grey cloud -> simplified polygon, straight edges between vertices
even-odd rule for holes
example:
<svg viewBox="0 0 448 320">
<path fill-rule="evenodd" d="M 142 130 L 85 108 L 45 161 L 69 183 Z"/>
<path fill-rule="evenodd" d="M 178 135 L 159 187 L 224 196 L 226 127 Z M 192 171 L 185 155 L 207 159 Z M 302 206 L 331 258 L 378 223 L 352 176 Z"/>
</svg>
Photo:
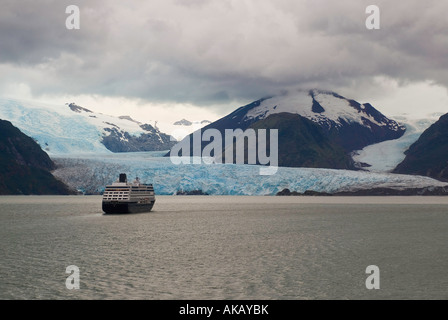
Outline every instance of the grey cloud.
<svg viewBox="0 0 448 320">
<path fill-rule="evenodd" d="M 87 55 L 95 51 L 99 52 L 104 49 L 104 45 L 107 34 L 106 22 L 101 17 L 108 12 L 96 1 L 80 1 L 86 5 L 81 10 L 81 20 L 83 28 L 74 32 L 69 32 L 65 26 L 65 21 L 68 16 L 65 12 L 65 8 L 73 1 L 15 1 L 7 0 L 2 2 L 2 10 L 0 14 L 0 62 L 24 65 L 34 65 L 56 59 L 64 52 L 72 52 L 78 55 Z"/>
<path fill-rule="evenodd" d="M 234 1 L 229 0 L 209 1 L 152 0 L 144 2 L 136 1 L 77 1 L 81 11 L 81 30 L 65 30 L 65 8 L 71 1 L 3 1 L 0 16 L 0 68 L 14 74 L 13 79 L 29 84 L 34 94 L 95 94 L 145 99 L 149 101 L 186 102 L 202 105 L 225 103 L 234 100 L 253 100 L 280 90 L 298 87 L 316 87 L 336 90 L 355 86 L 368 87 L 376 76 L 387 76 L 402 81 L 421 81 L 429 79 L 448 87 L 448 23 L 445 17 L 448 10 L 448 3 L 443 1 L 408 1 L 404 2 L 376 1 L 381 10 L 381 30 L 368 31 L 364 24 L 367 16 L 364 11 L 371 1 L 324 1 L 320 0 Z M 0 85 L 7 83 L 7 79 L 1 79 Z"/>
</svg>

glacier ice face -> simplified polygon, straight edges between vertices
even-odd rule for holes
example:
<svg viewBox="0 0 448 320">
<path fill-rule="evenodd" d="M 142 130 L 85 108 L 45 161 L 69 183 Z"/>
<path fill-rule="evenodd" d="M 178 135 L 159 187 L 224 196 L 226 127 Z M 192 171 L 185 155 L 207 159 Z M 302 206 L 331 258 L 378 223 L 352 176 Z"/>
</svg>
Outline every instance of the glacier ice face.
<svg viewBox="0 0 448 320">
<path fill-rule="evenodd" d="M 435 186 L 445 186 L 445 183 L 426 177 L 381 173 L 341 170 L 280 167 L 275 175 L 269 176 L 259 176 L 259 166 L 252 165 L 218 164 L 191 164 L 173 165 L 168 157 L 162 157 L 163 152 L 144 152 L 142 153 L 112 154 L 102 157 L 87 155 L 69 158 L 53 158 L 59 167 L 53 174 L 72 187 L 88 193 L 101 193 L 106 185 L 111 183 L 117 179 L 119 172 L 127 173 L 130 180 L 138 176 L 142 182 L 154 184 L 154 188 L 157 194 L 166 195 L 176 194 L 178 190 L 188 191 L 199 190 L 212 195 L 274 195 L 285 188 L 295 191 L 302 192 L 309 190 L 324 192 L 331 192 L 381 187 L 404 188 Z"/>
</svg>

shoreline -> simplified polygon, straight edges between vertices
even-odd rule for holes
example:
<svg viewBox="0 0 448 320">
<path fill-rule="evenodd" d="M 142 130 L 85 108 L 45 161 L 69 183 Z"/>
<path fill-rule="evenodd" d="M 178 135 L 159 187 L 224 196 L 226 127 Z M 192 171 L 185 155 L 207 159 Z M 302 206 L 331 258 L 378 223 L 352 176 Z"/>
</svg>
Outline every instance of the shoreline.
<svg viewBox="0 0 448 320">
<path fill-rule="evenodd" d="M 388 188 L 384 188 L 362 189 L 351 191 L 340 191 L 332 193 L 321 192 L 310 190 L 308 190 L 302 193 L 295 191 L 291 191 L 286 188 L 276 194 L 276 196 L 319 196 L 323 197 L 334 196 L 370 196 L 374 197 L 383 196 L 387 197 L 390 196 L 448 196 L 448 185 L 444 187 L 435 187 L 413 188 L 400 189 Z"/>
</svg>

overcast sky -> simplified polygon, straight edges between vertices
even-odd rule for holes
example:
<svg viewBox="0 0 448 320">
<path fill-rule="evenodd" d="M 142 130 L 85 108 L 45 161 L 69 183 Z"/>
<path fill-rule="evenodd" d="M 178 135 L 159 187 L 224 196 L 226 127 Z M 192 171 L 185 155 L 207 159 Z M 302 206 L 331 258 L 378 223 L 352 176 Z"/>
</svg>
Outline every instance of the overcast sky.
<svg viewBox="0 0 448 320">
<path fill-rule="evenodd" d="M 59 103 L 74 102 L 98 111 L 115 115 L 128 114 L 149 119 L 172 119 L 180 117 L 215 120 L 242 105 L 283 90 L 299 88 L 317 88 L 335 91 L 344 96 L 363 102 L 369 102 L 388 116 L 403 112 L 418 115 L 434 112 L 448 112 L 448 1 L 414 0 L 399 1 L 345 0 L 331 1 L 309 0 L 130 0 L 125 1 L 2 0 L 0 12 L 0 95 Z M 68 30 L 65 25 L 68 15 L 64 11 L 69 4 L 79 5 L 81 22 L 79 30 Z M 380 8 L 380 30 L 368 30 L 365 25 L 367 6 L 372 4 Z"/>
</svg>

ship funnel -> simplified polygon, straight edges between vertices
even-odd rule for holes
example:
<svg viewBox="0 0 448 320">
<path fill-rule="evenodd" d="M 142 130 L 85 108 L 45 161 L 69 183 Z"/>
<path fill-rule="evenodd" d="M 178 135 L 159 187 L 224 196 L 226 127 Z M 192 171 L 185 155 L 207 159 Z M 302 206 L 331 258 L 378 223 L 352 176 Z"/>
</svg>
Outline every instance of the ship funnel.
<svg viewBox="0 0 448 320">
<path fill-rule="evenodd" d="M 127 177 L 125 173 L 121 173 L 119 176 L 119 182 L 126 183 L 127 183 Z"/>
</svg>

